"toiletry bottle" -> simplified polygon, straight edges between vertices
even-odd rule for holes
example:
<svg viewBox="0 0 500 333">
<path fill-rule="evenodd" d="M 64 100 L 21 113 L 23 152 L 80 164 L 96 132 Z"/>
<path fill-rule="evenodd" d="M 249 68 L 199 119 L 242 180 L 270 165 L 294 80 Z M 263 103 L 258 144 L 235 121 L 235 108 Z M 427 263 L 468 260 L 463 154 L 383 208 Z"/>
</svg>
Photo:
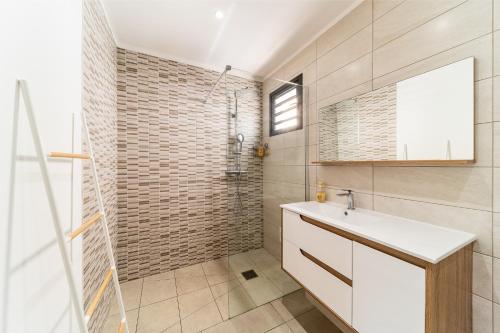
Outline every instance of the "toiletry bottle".
<svg viewBox="0 0 500 333">
<path fill-rule="evenodd" d="M 325 189 L 325 183 L 321 181 L 317 184 L 316 200 L 317 202 L 324 203 L 326 200 L 326 193 L 324 187 Z"/>
</svg>

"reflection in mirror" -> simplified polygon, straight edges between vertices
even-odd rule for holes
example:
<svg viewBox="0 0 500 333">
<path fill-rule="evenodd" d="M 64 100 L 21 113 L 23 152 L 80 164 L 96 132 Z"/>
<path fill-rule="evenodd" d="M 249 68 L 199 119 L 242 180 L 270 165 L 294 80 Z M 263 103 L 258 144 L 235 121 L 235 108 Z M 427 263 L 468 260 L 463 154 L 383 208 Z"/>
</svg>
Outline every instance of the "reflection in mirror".
<svg viewBox="0 0 500 333">
<path fill-rule="evenodd" d="M 474 119 L 473 58 L 468 58 L 463 60 L 397 83 L 392 84 L 362 95 L 319 109 L 319 153 L 320 161 L 390 161 L 403 160 L 426 161 L 452 160 L 469 161 L 474 159 Z"/>
</svg>

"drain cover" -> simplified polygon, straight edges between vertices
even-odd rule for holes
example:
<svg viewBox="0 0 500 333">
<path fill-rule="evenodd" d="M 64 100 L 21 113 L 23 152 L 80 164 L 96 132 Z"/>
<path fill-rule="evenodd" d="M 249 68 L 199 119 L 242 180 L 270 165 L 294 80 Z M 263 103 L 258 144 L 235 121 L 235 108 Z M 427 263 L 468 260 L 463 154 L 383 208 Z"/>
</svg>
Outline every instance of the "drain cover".
<svg viewBox="0 0 500 333">
<path fill-rule="evenodd" d="M 254 270 L 249 270 L 241 273 L 246 280 L 248 280 L 258 277 L 258 276 Z"/>
</svg>

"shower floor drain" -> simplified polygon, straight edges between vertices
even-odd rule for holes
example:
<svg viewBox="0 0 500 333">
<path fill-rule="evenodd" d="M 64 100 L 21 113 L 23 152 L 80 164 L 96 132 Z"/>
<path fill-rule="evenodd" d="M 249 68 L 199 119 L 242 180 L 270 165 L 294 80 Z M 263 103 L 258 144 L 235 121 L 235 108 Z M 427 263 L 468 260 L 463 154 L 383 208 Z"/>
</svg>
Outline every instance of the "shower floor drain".
<svg viewBox="0 0 500 333">
<path fill-rule="evenodd" d="M 249 270 L 241 273 L 246 280 L 248 280 L 258 277 L 257 273 L 253 270 Z"/>
</svg>

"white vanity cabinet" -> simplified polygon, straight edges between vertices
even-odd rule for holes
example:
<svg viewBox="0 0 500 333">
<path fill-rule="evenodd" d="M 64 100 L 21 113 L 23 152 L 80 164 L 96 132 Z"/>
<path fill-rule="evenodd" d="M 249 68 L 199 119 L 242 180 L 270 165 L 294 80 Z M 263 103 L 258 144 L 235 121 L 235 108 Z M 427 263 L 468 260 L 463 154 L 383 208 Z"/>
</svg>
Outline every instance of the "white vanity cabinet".
<svg viewBox="0 0 500 333">
<path fill-rule="evenodd" d="M 437 262 L 429 262 L 403 250 L 398 244 L 398 248 L 389 246 L 387 242 L 378 242 L 372 237 L 363 237 L 360 233 L 360 216 L 346 217 L 343 221 L 350 221 L 353 230 L 348 230 L 348 225 L 339 222 L 339 226 L 293 211 L 282 209 L 282 268 L 306 289 L 308 293 L 333 314 L 338 324 L 344 332 L 363 333 L 472 333 L 471 309 L 472 303 L 472 246 L 469 242 L 458 247 Z M 372 229 L 378 232 L 384 228 L 394 231 L 391 225 L 386 223 Z M 409 239 L 420 237 L 414 228 Z M 433 229 L 425 229 L 423 235 L 428 234 Z M 342 213 L 333 216 L 348 216 Z M 370 223 L 378 223 L 373 218 Z M 416 242 L 425 244 L 424 240 Z M 436 232 L 443 232 L 442 228 Z"/>
<path fill-rule="evenodd" d="M 385 333 L 390 332 L 425 333 L 425 269 L 416 266 L 394 257 L 361 244 L 354 242 L 353 251 L 353 315 L 352 326 L 360 333 Z"/>
</svg>

